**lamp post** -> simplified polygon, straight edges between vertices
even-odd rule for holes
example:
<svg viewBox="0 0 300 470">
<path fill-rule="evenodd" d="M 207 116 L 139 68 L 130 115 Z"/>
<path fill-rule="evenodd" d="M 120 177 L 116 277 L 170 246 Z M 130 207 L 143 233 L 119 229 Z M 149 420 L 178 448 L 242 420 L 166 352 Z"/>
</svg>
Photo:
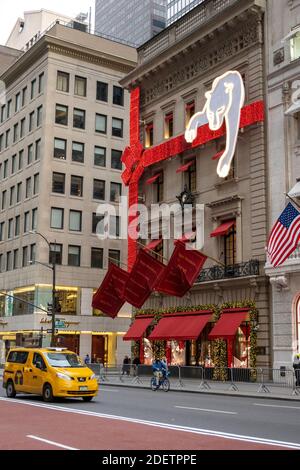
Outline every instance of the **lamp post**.
<svg viewBox="0 0 300 470">
<path fill-rule="evenodd" d="M 35 261 L 35 263 L 40 264 L 52 270 L 52 315 L 51 338 L 51 347 L 54 347 L 56 342 L 55 340 L 56 314 L 56 240 L 54 243 L 55 248 L 55 252 L 52 256 L 51 264 L 50 265 L 43 263 L 42 263 Z M 44 235 L 39 232 L 33 231 L 31 233 L 38 235 L 46 242 L 49 248 L 49 254 L 51 250 L 51 245 L 50 243 Z"/>
</svg>

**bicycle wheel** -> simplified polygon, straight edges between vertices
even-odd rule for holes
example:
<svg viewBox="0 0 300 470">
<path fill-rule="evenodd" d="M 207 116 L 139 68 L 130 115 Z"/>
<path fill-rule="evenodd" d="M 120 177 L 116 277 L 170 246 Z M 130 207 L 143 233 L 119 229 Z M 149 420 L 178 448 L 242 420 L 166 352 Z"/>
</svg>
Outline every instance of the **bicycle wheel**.
<svg viewBox="0 0 300 470">
<path fill-rule="evenodd" d="M 153 377 L 151 379 L 151 387 L 152 391 L 156 391 L 158 387 L 156 383 L 156 379 Z"/>
<path fill-rule="evenodd" d="M 165 392 L 168 392 L 170 389 L 170 383 L 169 379 L 166 378 L 163 380 L 162 387 Z"/>
</svg>

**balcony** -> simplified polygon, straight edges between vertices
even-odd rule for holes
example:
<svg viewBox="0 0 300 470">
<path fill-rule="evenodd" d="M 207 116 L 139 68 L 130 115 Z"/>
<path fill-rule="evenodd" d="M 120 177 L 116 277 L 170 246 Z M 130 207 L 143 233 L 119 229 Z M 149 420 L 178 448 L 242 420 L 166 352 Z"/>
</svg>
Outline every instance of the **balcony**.
<svg viewBox="0 0 300 470">
<path fill-rule="evenodd" d="M 254 276 L 258 276 L 260 273 L 260 267 L 259 269 L 260 262 L 257 260 L 250 260 L 249 262 L 237 264 L 230 266 L 223 267 L 219 266 L 214 266 L 210 268 L 203 270 L 196 283 L 201 283 L 205 282 L 221 280 Z"/>
</svg>

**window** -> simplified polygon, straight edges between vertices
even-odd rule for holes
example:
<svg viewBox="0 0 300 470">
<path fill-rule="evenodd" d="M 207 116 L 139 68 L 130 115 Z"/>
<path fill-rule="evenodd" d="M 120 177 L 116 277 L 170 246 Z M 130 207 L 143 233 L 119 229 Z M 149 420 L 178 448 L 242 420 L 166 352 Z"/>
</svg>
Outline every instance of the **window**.
<svg viewBox="0 0 300 470">
<path fill-rule="evenodd" d="M 108 256 L 109 258 L 109 262 L 111 262 L 117 265 L 118 266 L 120 266 L 120 251 L 118 250 L 109 250 Z"/>
<path fill-rule="evenodd" d="M 122 185 L 119 183 L 113 183 L 112 181 L 110 188 L 110 201 L 113 202 L 120 202 L 120 199 L 122 191 Z"/>
<path fill-rule="evenodd" d="M 96 114 L 96 120 L 95 127 L 95 131 L 99 133 L 106 134 L 107 132 L 107 116 L 99 114 Z"/>
<path fill-rule="evenodd" d="M 38 211 L 38 209 L 36 208 L 32 210 L 32 230 L 36 230 L 37 228 Z"/>
<path fill-rule="evenodd" d="M 57 229 L 63 229 L 64 227 L 64 209 L 60 208 L 51 208 L 51 213 L 50 228 Z"/>
<path fill-rule="evenodd" d="M 69 74 L 64 72 L 58 71 L 57 74 L 57 83 L 56 87 L 57 91 L 60 91 L 68 93 L 69 91 Z"/>
<path fill-rule="evenodd" d="M 42 124 L 43 111 L 43 107 L 42 105 L 37 108 L 37 127 L 41 126 Z"/>
<path fill-rule="evenodd" d="M 31 81 L 31 101 L 34 98 L 36 90 L 36 79 L 35 79 Z"/>
<path fill-rule="evenodd" d="M 7 103 L 7 119 L 9 119 L 11 115 L 11 108 L 12 100 L 10 99 Z"/>
<path fill-rule="evenodd" d="M 98 180 L 94 179 L 93 188 L 93 199 L 100 200 L 105 200 L 105 181 L 101 180 Z"/>
<path fill-rule="evenodd" d="M 174 134 L 174 123 L 173 112 L 169 113 L 165 116 L 165 139 L 167 139 L 171 138 Z"/>
<path fill-rule="evenodd" d="M 33 193 L 35 195 L 39 193 L 39 174 L 35 174 L 34 176 L 34 180 Z"/>
<path fill-rule="evenodd" d="M 102 147 L 95 146 L 94 151 L 94 165 L 96 166 L 105 167 L 106 165 L 106 148 Z"/>
<path fill-rule="evenodd" d="M 104 224 L 103 226 L 104 220 L 104 215 L 97 215 L 97 213 L 93 213 L 92 222 L 92 233 L 95 234 L 103 234 L 104 232 Z"/>
<path fill-rule="evenodd" d="M 1 222 L 0 225 L 0 240 L 1 242 L 4 241 L 4 236 L 5 236 L 4 232 L 5 226 L 5 222 Z"/>
<path fill-rule="evenodd" d="M 29 132 L 31 132 L 33 130 L 34 122 L 35 111 L 32 111 L 29 115 Z"/>
<path fill-rule="evenodd" d="M 10 206 L 13 206 L 14 205 L 15 193 L 15 186 L 14 186 L 10 188 Z"/>
<path fill-rule="evenodd" d="M 0 273 L 4 272 L 3 271 L 3 255 L 1 252 L 0 257 Z M 4 316 L 3 309 L 3 303 L 2 305 L 2 311 L 0 316 Z"/>
<path fill-rule="evenodd" d="M 111 168 L 114 169 L 118 170 L 122 170 L 122 160 L 121 162 L 122 153 L 121 151 L 115 150 L 112 149 L 111 154 Z"/>
<path fill-rule="evenodd" d="M 22 91 L 22 107 L 24 107 L 26 103 L 27 89 L 27 87 L 24 87 Z"/>
<path fill-rule="evenodd" d="M 21 201 L 22 193 L 22 182 L 19 182 L 17 185 L 17 198 L 16 202 L 19 203 Z"/>
<path fill-rule="evenodd" d="M 155 196 L 155 201 L 156 203 L 161 202 L 163 201 L 164 193 L 164 179 L 162 171 L 158 178 L 154 184 Z"/>
<path fill-rule="evenodd" d="M 62 160 L 66 160 L 67 148 L 67 140 L 63 139 L 55 138 L 54 141 L 54 158 L 60 159 Z"/>
<path fill-rule="evenodd" d="M 55 260 L 55 264 L 60 265 L 62 264 L 62 260 L 63 246 L 60 244 L 50 244 L 49 257 L 49 263 L 53 263 Z"/>
<path fill-rule="evenodd" d="M 80 246 L 69 245 L 68 250 L 68 265 L 71 266 L 78 267 L 80 266 L 81 248 Z"/>
<path fill-rule="evenodd" d="M 65 192 L 65 174 L 55 172 L 53 173 L 52 184 L 52 192 L 55 193 L 64 194 Z"/>
<path fill-rule="evenodd" d="M 56 113 L 55 120 L 56 124 L 68 126 L 68 107 L 66 106 L 57 104 L 56 107 Z"/>
<path fill-rule="evenodd" d="M 26 179 L 26 199 L 30 197 L 31 195 L 31 177 L 30 177 Z"/>
<path fill-rule="evenodd" d="M 108 100 L 108 84 L 106 83 L 97 81 L 97 88 L 96 99 L 100 101 L 107 102 Z"/>
<path fill-rule="evenodd" d="M 120 237 L 120 217 L 118 216 L 110 216 L 109 233 L 110 236 L 116 238 Z"/>
<path fill-rule="evenodd" d="M 185 121 L 186 127 L 187 127 L 189 123 L 191 118 L 194 116 L 195 112 L 195 102 L 193 101 L 191 101 L 185 104 L 185 117 L 186 117 Z"/>
<path fill-rule="evenodd" d="M 113 86 L 113 104 L 121 106 L 124 106 L 124 89 L 118 86 Z"/>
<path fill-rule="evenodd" d="M 25 126 L 26 120 L 27 119 L 23 118 L 20 123 L 20 138 L 23 138 L 25 134 Z"/>
<path fill-rule="evenodd" d="M 5 119 L 5 111 L 6 107 L 7 106 L 3 105 L 1 107 L 1 123 L 3 123 Z"/>
<path fill-rule="evenodd" d="M 151 122 L 147 124 L 145 128 L 145 144 L 146 148 L 152 147 L 154 142 L 154 127 L 153 122 Z"/>
<path fill-rule="evenodd" d="M 8 159 L 4 161 L 3 173 L 3 177 L 4 179 L 8 177 L 8 163 L 9 163 Z"/>
<path fill-rule="evenodd" d="M 69 230 L 72 231 L 81 232 L 82 228 L 82 212 L 80 211 L 70 210 L 69 217 Z"/>
<path fill-rule="evenodd" d="M 75 77 L 75 87 L 74 94 L 78 96 L 85 97 L 86 97 L 87 93 L 87 79 L 82 77 L 76 76 Z"/>
<path fill-rule="evenodd" d="M 14 270 L 18 268 L 18 262 L 19 254 L 19 250 L 17 249 L 14 250 L 13 263 L 13 268 Z"/>
<path fill-rule="evenodd" d="M 121 119 L 116 118 L 112 118 L 112 136 L 123 138 L 123 120 Z"/>
<path fill-rule="evenodd" d="M 18 123 L 14 125 L 13 132 L 13 143 L 15 143 L 18 139 L 18 129 L 19 125 Z"/>
<path fill-rule="evenodd" d="M 16 94 L 15 99 L 15 112 L 18 112 L 20 110 L 21 104 L 21 94 L 20 92 Z"/>
<path fill-rule="evenodd" d="M 16 154 L 12 156 L 12 164 L 11 173 L 14 174 L 17 170 L 17 156 Z"/>
<path fill-rule="evenodd" d="M 80 163 L 84 163 L 84 145 L 83 143 L 73 142 L 72 145 L 72 161 L 78 162 Z"/>
<path fill-rule="evenodd" d="M 83 177 L 77 176 L 71 176 L 71 188 L 70 192 L 71 196 L 82 197 L 83 197 Z"/>
<path fill-rule="evenodd" d="M 28 233 L 30 229 L 30 212 L 28 211 L 29 212 L 25 212 L 24 217 L 24 233 Z"/>
<path fill-rule="evenodd" d="M 24 150 L 20 150 L 19 153 L 19 159 L 18 166 L 18 170 L 21 170 L 23 167 L 23 162 Z"/>
<path fill-rule="evenodd" d="M 36 260 L 36 244 L 31 244 L 30 249 L 30 261 L 34 264 Z"/>
<path fill-rule="evenodd" d="M 20 216 L 16 216 L 15 221 L 15 235 L 17 238 L 20 234 Z"/>
<path fill-rule="evenodd" d="M 103 269 L 103 249 L 99 248 L 91 248 L 91 268 L 94 268 Z"/>
<path fill-rule="evenodd" d="M 32 144 L 28 146 L 27 164 L 29 165 L 30 164 L 33 162 L 33 144 Z"/>
<path fill-rule="evenodd" d="M 12 239 L 13 237 L 13 219 L 9 219 L 8 224 L 8 239 Z"/>
<path fill-rule="evenodd" d="M 38 92 L 39 94 L 43 92 L 44 90 L 44 73 L 41 73 L 39 76 Z"/>
<path fill-rule="evenodd" d="M 35 161 L 40 160 L 41 154 L 41 139 L 38 139 L 35 144 Z"/>
<path fill-rule="evenodd" d="M 4 136 L 2 133 L 0 136 L 0 153 L 3 149 L 3 146 Z"/>
<path fill-rule="evenodd" d="M 6 267 L 6 271 L 11 271 L 12 269 L 12 253 L 10 250 L 8 253 L 7 251 L 7 255 L 6 262 L 7 260 Z"/>
<path fill-rule="evenodd" d="M 3 211 L 6 207 L 6 203 L 7 191 L 5 190 L 3 191 L 2 192 L 2 199 L 1 208 Z"/>
<path fill-rule="evenodd" d="M 24 248 L 23 246 L 22 262 L 22 267 L 27 267 L 28 265 L 28 246 L 25 246 Z"/>
<path fill-rule="evenodd" d="M 5 148 L 9 148 L 8 147 L 10 144 L 10 130 L 9 128 L 6 132 L 5 137 Z"/>
<path fill-rule="evenodd" d="M 85 129 L 85 111 L 83 110 L 78 109 L 74 108 L 73 117 L 73 126 L 74 128 Z"/>
<path fill-rule="evenodd" d="M 233 266 L 236 262 L 236 225 L 234 225 L 228 233 L 228 234 L 223 237 L 224 239 L 224 262 L 225 266 Z"/>
<path fill-rule="evenodd" d="M 185 173 L 185 183 L 190 191 L 193 192 L 195 192 L 197 188 L 196 168 L 196 160 L 194 159 L 192 164 Z"/>
</svg>

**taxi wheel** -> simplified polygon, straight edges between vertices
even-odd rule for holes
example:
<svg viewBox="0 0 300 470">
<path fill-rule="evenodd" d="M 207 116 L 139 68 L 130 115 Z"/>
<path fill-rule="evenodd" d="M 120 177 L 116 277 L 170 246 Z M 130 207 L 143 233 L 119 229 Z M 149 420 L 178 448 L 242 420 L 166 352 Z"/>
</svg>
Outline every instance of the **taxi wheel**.
<svg viewBox="0 0 300 470">
<path fill-rule="evenodd" d="M 83 398 L 83 401 L 88 402 L 92 401 L 94 397 L 90 396 L 81 397 Z"/>
<path fill-rule="evenodd" d="M 15 388 L 13 383 L 14 382 L 10 381 L 7 383 L 6 390 L 6 394 L 8 398 L 15 398 L 16 394 Z"/>
<path fill-rule="evenodd" d="M 50 384 L 45 384 L 43 390 L 43 400 L 46 402 L 52 402 L 53 400 L 53 393 L 52 388 Z"/>
</svg>

